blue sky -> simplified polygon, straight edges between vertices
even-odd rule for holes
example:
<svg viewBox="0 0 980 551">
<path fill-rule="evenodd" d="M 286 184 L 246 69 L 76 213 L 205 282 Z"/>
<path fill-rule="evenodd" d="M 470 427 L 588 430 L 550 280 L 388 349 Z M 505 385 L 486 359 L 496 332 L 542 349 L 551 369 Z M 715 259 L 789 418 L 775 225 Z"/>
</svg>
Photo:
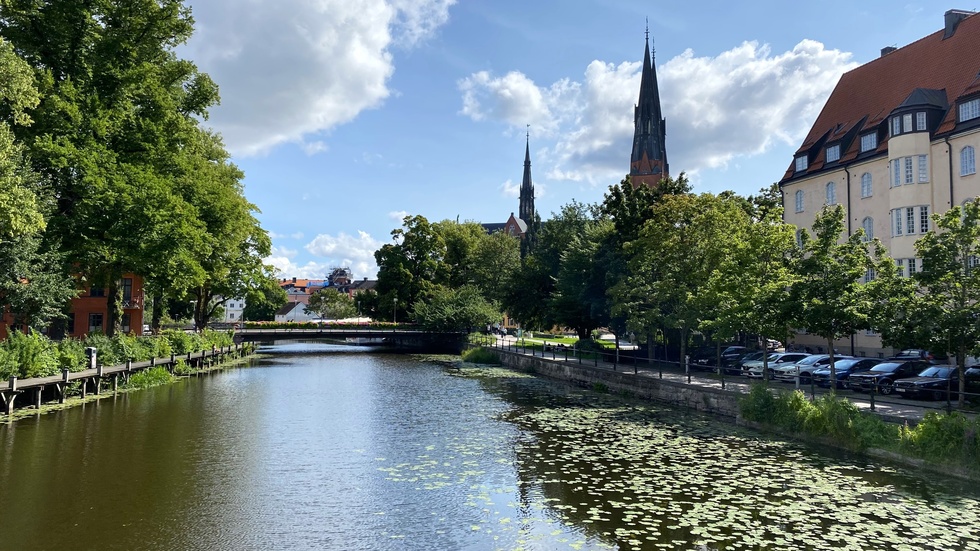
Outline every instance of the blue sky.
<svg viewBox="0 0 980 551">
<path fill-rule="evenodd" d="M 502 222 L 518 207 L 517 192 L 522 176 L 526 124 L 530 124 L 530 140 L 537 209 L 544 219 L 570 201 L 599 202 L 609 185 L 619 182 L 627 173 L 644 40 L 645 18 L 649 18 L 667 127 L 667 149 L 672 173 L 687 172 L 697 191 L 751 193 L 779 179 L 842 72 L 878 57 L 882 46 L 902 46 L 942 28 L 944 10 L 954 7 L 931 1 L 831 0 L 815 3 L 702 1 L 574 0 L 249 0 L 191 0 L 197 33 L 178 54 L 193 61 L 220 84 L 222 100 L 206 123 L 222 134 L 236 162 L 245 172 L 246 196 L 261 209 L 260 220 L 273 237 L 274 251 L 269 260 L 286 277 L 325 277 L 334 266 L 350 266 L 356 278 L 376 276 L 373 254 L 407 214 L 420 214 L 432 221 L 451 219 Z"/>
</svg>

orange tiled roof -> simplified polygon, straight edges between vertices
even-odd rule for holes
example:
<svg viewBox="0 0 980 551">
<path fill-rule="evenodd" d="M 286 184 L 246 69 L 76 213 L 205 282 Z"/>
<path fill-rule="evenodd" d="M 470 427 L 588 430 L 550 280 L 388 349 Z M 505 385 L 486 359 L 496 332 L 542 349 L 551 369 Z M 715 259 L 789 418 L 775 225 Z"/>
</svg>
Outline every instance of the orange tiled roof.
<svg viewBox="0 0 980 551">
<path fill-rule="evenodd" d="M 956 102 L 958 98 L 980 91 L 980 14 L 973 14 L 960 21 L 953 36 L 943 40 L 943 29 L 867 63 L 844 74 L 796 154 L 802 154 L 821 142 L 833 142 L 857 124 L 861 124 L 858 132 L 874 129 L 917 88 L 945 90 L 950 107 L 933 135 L 941 135 L 952 131 L 956 123 Z M 855 158 L 859 152 L 860 140 L 855 139 L 841 155 L 842 163 Z M 813 173 L 824 167 L 824 147 L 810 162 L 806 173 Z M 795 175 L 792 161 L 782 180 L 787 181 Z M 887 138 L 880 140 L 878 152 L 886 149 Z"/>
</svg>

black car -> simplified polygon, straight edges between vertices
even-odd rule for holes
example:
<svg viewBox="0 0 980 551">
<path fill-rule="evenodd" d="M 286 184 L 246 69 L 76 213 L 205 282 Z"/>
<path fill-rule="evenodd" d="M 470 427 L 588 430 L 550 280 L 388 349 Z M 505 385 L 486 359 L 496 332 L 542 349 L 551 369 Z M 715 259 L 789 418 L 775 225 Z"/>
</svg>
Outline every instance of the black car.
<svg viewBox="0 0 980 551">
<path fill-rule="evenodd" d="M 870 392 L 876 389 L 878 393 L 885 395 L 892 394 L 893 384 L 896 380 L 914 376 L 931 365 L 928 361 L 920 360 L 911 360 L 903 361 L 897 360 L 895 361 L 886 361 L 873 367 L 868 371 L 854 374 L 849 376 L 849 387 L 853 390 L 861 392 Z"/>
<path fill-rule="evenodd" d="M 867 371 L 885 360 L 875 358 L 848 358 L 835 361 L 837 388 L 848 388 L 848 380 L 850 375 Z M 813 379 L 816 384 L 822 387 L 830 388 L 830 366 L 823 366 L 813 372 Z"/>
<path fill-rule="evenodd" d="M 894 389 L 897 394 L 903 396 L 939 400 L 946 399 L 948 391 L 952 397 L 958 395 L 959 385 L 958 368 L 954 366 L 944 365 L 929 367 L 920 372 L 917 376 L 909 378 L 899 379 L 894 382 Z"/>
<path fill-rule="evenodd" d="M 723 366 L 731 366 L 742 357 L 751 351 L 743 346 L 729 346 L 723 350 L 721 356 L 721 361 Z"/>
</svg>

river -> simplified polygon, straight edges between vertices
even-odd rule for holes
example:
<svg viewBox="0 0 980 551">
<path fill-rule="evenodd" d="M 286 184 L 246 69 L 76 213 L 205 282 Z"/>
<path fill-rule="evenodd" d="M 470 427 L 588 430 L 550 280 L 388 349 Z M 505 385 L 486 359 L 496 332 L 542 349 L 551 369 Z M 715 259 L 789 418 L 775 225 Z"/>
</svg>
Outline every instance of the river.
<svg viewBox="0 0 980 551">
<path fill-rule="evenodd" d="M 319 343 L 294 343 L 265 347 L 253 365 L 118 396 L 0 426 L 0 550 L 501 550 L 942 549 L 980 549 L 980 492 L 969 484 L 930 476 L 851 455 L 833 454 L 775 439 L 694 414 L 574 388 L 495 368 L 465 368 L 460 372 L 411 358 Z"/>
</svg>

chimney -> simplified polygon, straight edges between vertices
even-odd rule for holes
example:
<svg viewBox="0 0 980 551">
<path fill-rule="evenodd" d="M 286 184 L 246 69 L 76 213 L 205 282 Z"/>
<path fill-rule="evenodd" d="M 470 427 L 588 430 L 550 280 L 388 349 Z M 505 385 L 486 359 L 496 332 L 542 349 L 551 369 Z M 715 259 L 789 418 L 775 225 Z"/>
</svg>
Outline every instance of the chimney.
<svg viewBox="0 0 980 551">
<path fill-rule="evenodd" d="M 880 57 L 883 57 L 897 50 L 897 48 L 893 46 L 888 46 L 883 48 L 882 47 Z"/>
<path fill-rule="evenodd" d="M 293 277 L 292 280 L 293 283 L 296 283 L 297 282 L 297 278 L 295 277 Z"/>
<path fill-rule="evenodd" d="M 947 39 L 953 36 L 959 23 L 966 18 L 975 13 L 971 11 L 959 10 L 952 9 L 945 12 L 944 16 L 945 24 L 945 30 L 943 40 Z"/>
</svg>

